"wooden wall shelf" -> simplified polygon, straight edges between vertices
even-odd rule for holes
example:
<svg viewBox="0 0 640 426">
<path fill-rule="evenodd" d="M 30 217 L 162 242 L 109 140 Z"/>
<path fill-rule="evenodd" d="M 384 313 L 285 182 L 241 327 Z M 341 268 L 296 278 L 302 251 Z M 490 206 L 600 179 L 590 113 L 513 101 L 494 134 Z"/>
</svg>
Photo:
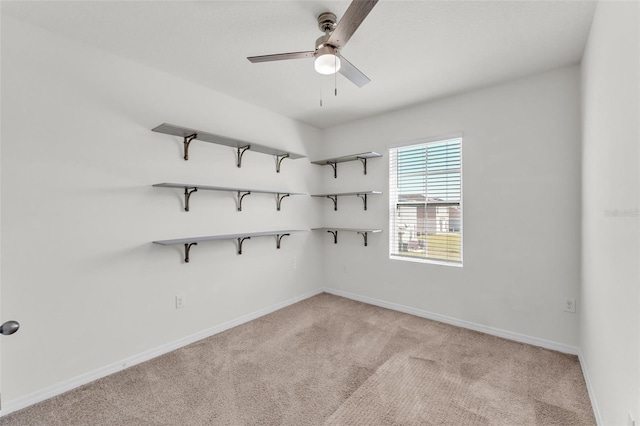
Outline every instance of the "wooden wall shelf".
<svg viewBox="0 0 640 426">
<path fill-rule="evenodd" d="M 243 241 L 255 237 L 276 236 L 276 248 L 280 250 L 281 241 L 284 236 L 288 236 L 293 232 L 301 232 L 301 230 L 285 230 L 283 231 L 275 231 L 231 234 L 194 237 L 166 240 L 153 241 L 153 243 L 166 246 L 173 245 L 184 245 L 185 257 L 184 259 L 185 263 L 189 263 L 190 259 L 190 250 L 192 246 L 196 245 L 200 242 L 224 240 L 237 240 L 237 252 L 240 256 L 242 252 Z"/>
<path fill-rule="evenodd" d="M 360 192 L 346 192 L 342 193 L 322 194 L 312 194 L 311 197 L 325 197 L 333 201 L 334 205 L 334 210 L 338 211 L 337 210 L 337 200 L 339 196 L 355 196 L 359 197 L 363 200 L 364 206 L 364 210 L 367 210 L 367 195 L 379 195 L 383 193 L 380 191 L 362 191 Z"/>
<path fill-rule="evenodd" d="M 364 174 L 367 174 L 367 159 L 382 157 L 382 155 L 376 152 L 366 152 L 362 153 L 344 156 L 321 160 L 312 161 L 311 164 L 324 165 L 331 165 L 333 169 L 334 173 L 334 178 L 337 178 L 337 164 L 340 163 L 354 161 L 361 161 L 363 165 L 364 169 Z"/>
<path fill-rule="evenodd" d="M 276 203 L 277 211 L 281 211 L 281 203 L 284 198 L 293 195 L 308 195 L 307 193 L 303 193 L 284 191 L 267 190 L 227 187 L 192 184 L 172 183 L 160 183 L 152 185 L 155 187 L 168 188 L 175 188 L 184 189 L 185 203 L 184 211 L 189 211 L 191 195 L 199 190 L 221 191 L 237 193 L 237 210 L 242 212 L 242 202 L 245 196 L 254 193 L 263 193 L 276 195 Z"/>
<path fill-rule="evenodd" d="M 334 244 L 337 244 L 338 231 L 354 232 L 363 236 L 364 242 L 364 246 L 368 246 L 368 233 L 378 233 L 383 231 L 380 229 L 346 228 L 326 227 L 319 228 L 312 228 L 312 231 L 324 231 L 328 232 L 332 234 L 334 238 Z"/>
<path fill-rule="evenodd" d="M 230 138 L 212 133 L 166 123 L 164 123 L 152 129 L 152 131 L 175 136 L 182 137 L 184 145 L 184 160 L 188 160 L 188 151 L 190 143 L 195 140 L 231 147 L 237 149 L 237 167 L 241 167 L 242 157 L 246 151 L 251 151 L 275 156 L 277 158 L 276 163 L 276 170 L 279 174 L 282 160 L 286 158 L 293 159 L 305 158 L 304 155 L 294 153 L 282 150 L 237 139 Z"/>
</svg>

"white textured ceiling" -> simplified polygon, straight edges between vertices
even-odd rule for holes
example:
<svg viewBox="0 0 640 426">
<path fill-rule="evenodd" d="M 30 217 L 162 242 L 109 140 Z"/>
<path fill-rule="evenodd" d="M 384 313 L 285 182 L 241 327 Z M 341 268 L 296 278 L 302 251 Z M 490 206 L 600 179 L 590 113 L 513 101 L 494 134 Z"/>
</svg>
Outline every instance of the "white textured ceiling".
<svg viewBox="0 0 640 426">
<path fill-rule="evenodd" d="M 340 18 L 351 1 L 302 1 L 44 1 L 2 2 L 2 12 L 31 23 L 249 102 L 320 128 L 325 128 L 467 90 L 579 62 L 586 42 L 595 7 L 594 1 L 402 1 L 380 0 L 342 52 L 347 59 L 371 78 L 372 82 L 359 89 L 341 75 L 337 76 L 338 97 L 333 96 L 334 76 L 321 76 L 314 71 L 312 59 L 251 64 L 246 56 L 313 50 L 315 39 L 323 34 L 317 28 L 316 17 L 323 11 L 333 11 Z M 324 100 L 322 108 L 319 104 L 321 94 Z"/>
</svg>

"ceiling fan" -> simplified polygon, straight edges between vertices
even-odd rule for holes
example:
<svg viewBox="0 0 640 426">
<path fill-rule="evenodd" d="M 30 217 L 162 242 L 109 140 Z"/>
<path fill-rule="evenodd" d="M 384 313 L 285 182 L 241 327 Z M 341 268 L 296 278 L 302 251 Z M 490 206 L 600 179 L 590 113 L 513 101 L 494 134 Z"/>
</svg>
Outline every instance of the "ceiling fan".
<svg viewBox="0 0 640 426">
<path fill-rule="evenodd" d="M 346 44 L 379 0 L 353 0 L 341 20 L 337 22 L 336 15 L 330 12 L 324 12 L 318 16 L 318 28 L 326 34 L 316 39 L 315 50 L 309 51 L 286 53 L 247 57 L 249 61 L 253 63 L 276 61 L 283 60 L 308 58 L 315 57 L 315 70 L 322 74 L 331 74 L 340 73 L 359 87 L 363 86 L 370 82 L 369 78 L 341 55 L 340 51 Z"/>
</svg>

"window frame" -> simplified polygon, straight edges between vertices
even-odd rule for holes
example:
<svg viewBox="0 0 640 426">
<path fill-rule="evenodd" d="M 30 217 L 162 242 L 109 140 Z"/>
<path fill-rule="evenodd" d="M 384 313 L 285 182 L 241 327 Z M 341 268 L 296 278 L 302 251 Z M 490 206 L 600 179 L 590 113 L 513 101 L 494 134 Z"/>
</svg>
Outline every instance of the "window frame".
<svg viewBox="0 0 640 426">
<path fill-rule="evenodd" d="M 464 196 L 463 185 L 463 133 L 458 133 L 416 140 L 387 146 L 389 157 L 389 259 L 427 264 L 457 267 L 463 267 L 464 259 L 464 224 L 464 213 L 463 200 Z M 460 153 L 459 160 L 459 181 L 460 197 L 459 202 L 429 203 L 428 201 L 422 202 L 399 202 L 400 192 L 397 185 L 398 151 L 405 148 L 424 146 L 425 150 L 428 145 L 439 143 L 452 142 L 458 140 Z M 411 206 L 424 206 L 425 211 L 431 206 L 437 209 L 439 204 L 450 205 L 458 205 L 460 210 L 459 228 L 460 240 L 460 260 L 446 260 L 433 258 L 405 255 L 399 254 L 397 234 L 398 207 L 402 205 Z M 424 173 L 425 179 L 430 173 L 425 169 Z"/>
</svg>

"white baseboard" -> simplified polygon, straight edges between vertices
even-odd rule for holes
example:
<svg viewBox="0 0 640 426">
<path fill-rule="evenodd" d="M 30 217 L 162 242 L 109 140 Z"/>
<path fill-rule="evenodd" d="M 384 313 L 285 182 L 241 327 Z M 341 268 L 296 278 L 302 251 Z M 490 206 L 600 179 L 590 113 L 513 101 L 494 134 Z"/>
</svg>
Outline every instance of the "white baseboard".
<svg viewBox="0 0 640 426">
<path fill-rule="evenodd" d="M 325 292 L 350 299 L 377 306 L 433 320 L 477 331 L 515 341 L 574 355 L 578 355 L 580 351 L 578 347 L 538 338 L 518 333 L 492 327 L 446 316 L 419 309 L 368 297 L 330 288 L 324 288 Z"/>
<path fill-rule="evenodd" d="M 293 304 L 321 293 L 323 289 L 316 290 L 300 295 L 277 304 L 254 312 L 166 344 L 97 369 L 39 390 L 19 398 L 2 402 L 2 408 L 0 412 L 0 417 L 53 397 L 132 366 L 149 360 L 182 347 L 261 317 Z"/>
<path fill-rule="evenodd" d="M 590 378 L 585 360 L 581 350 L 580 349 L 578 355 L 583 374 L 588 392 L 590 400 L 594 414 L 595 419 L 598 426 L 604 426 L 603 419 L 596 400 L 595 395 Z"/>
</svg>

